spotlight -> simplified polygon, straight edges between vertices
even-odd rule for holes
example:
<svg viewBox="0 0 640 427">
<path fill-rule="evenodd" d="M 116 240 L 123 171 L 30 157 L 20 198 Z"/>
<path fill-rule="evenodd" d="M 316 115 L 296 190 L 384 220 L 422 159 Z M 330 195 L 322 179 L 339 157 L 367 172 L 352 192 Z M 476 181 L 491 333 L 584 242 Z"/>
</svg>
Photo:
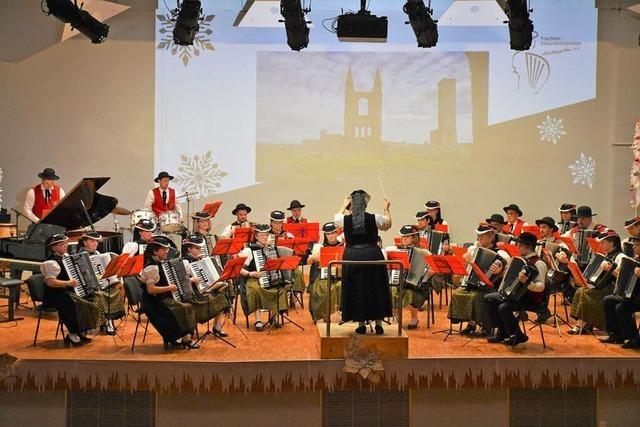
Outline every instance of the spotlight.
<svg viewBox="0 0 640 427">
<path fill-rule="evenodd" d="M 171 12 L 175 20 L 175 26 L 173 30 L 173 35 L 174 43 L 178 45 L 192 45 L 199 29 L 199 21 L 203 19 L 201 16 L 202 12 L 200 0 L 185 0 L 181 3 L 178 3 L 177 9 Z"/>
<path fill-rule="evenodd" d="M 307 25 L 311 21 L 306 21 L 305 14 L 309 12 L 311 8 L 303 8 L 301 4 L 301 0 L 281 0 L 280 5 L 280 10 L 284 20 L 280 20 L 280 22 L 284 22 L 287 38 L 287 44 L 292 50 L 299 51 L 302 49 L 307 47 L 309 42 L 309 29 Z"/>
<path fill-rule="evenodd" d="M 508 23 L 510 38 L 510 45 L 511 49 L 521 51 L 530 49 L 532 43 L 534 26 L 530 16 L 531 9 L 528 9 L 527 0 L 507 0 L 506 9 L 505 11 L 509 19 L 509 20 L 504 23 Z"/>
<path fill-rule="evenodd" d="M 408 0 L 402 10 L 409 16 L 409 21 L 404 24 L 410 24 L 416 36 L 418 47 L 424 48 L 428 48 L 436 46 L 438 39 L 437 21 L 432 19 L 433 10 L 431 7 L 431 1 L 429 0 L 429 6 L 426 7 L 423 0 Z"/>
<path fill-rule="evenodd" d="M 101 43 L 106 40 L 109 30 L 109 26 L 100 22 L 92 16 L 86 11 L 77 6 L 77 0 L 73 2 L 70 0 L 46 0 L 48 11 L 43 11 L 48 15 L 52 15 L 61 21 L 70 24 L 72 28 L 77 30 L 88 38 L 94 43 Z"/>
</svg>

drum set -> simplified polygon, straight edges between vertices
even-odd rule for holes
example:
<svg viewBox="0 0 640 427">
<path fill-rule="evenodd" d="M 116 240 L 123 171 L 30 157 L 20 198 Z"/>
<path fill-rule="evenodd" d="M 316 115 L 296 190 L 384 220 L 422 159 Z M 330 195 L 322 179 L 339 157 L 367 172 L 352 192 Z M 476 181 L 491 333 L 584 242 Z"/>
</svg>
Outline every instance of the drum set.
<svg viewBox="0 0 640 427">
<path fill-rule="evenodd" d="M 177 212 L 165 212 L 157 216 L 151 211 L 145 208 L 130 211 L 130 227 L 126 227 L 133 232 L 135 225 L 141 220 L 148 220 L 156 224 L 156 231 L 153 235 L 161 235 L 167 237 L 174 242 L 176 248 L 180 250 L 183 238 L 188 234 L 189 230 L 182 224 L 180 216 Z"/>
</svg>

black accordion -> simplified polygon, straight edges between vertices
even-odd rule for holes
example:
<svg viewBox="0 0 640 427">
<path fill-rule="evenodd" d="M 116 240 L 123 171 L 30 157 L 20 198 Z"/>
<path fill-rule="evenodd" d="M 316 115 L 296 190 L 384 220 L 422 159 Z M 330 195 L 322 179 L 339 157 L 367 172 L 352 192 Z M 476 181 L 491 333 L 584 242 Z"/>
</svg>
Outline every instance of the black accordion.
<svg viewBox="0 0 640 427">
<path fill-rule="evenodd" d="M 547 242 L 543 242 L 539 248 L 541 249 L 539 255 L 545 262 L 548 267 L 547 277 L 550 281 L 552 288 L 557 289 L 570 277 L 570 273 L 566 265 L 557 261 L 556 256 L 559 252 L 564 252 L 569 259 L 571 254 L 570 254 L 569 250 L 556 243 Z"/>
<path fill-rule="evenodd" d="M 497 253 L 492 250 L 480 247 L 476 247 L 472 255 L 472 262 L 476 264 L 485 275 L 490 279 L 491 274 L 489 271 L 493 264 L 501 259 Z M 490 286 L 482 282 L 473 269 L 471 265 L 467 265 L 467 275 L 460 286 L 468 288 L 488 289 Z"/>
<path fill-rule="evenodd" d="M 503 279 L 498 291 L 507 301 L 518 302 L 526 295 L 528 286 L 538 274 L 537 268 L 528 264 L 524 258 L 520 257 L 513 257 L 506 271 Z M 519 276 L 523 271 L 527 278 L 526 282 L 521 282 Z"/>
<path fill-rule="evenodd" d="M 613 272 L 616 268 L 615 263 L 609 271 L 604 270 L 602 267 L 602 262 L 612 262 L 609 258 L 601 254 L 593 254 L 589 262 L 583 272 L 583 274 L 588 284 L 592 287 L 598 289 L 605 287 L 610 284 L 613 276 Z"/>
<path fill-rule="evenodd" d="M 640 286 L 638 283 L 638 277 L 635 273 L 635 268 L 640 267 L 640 262 L 628 257 L 623 257 L 620 263 L 618 278 L 615 285 L 614 294 L 617 296 L 630 301 L 636 304 L 640 304 Z"/>
<path fill-rule="evenodd" d="M 423 290 L 425 278 L 427 274 L 428 268 L 425 258 L 429 253 L 426 249 L 414 247 L 406 249 L 398 249 L 398 251 L 407 252 L 410 264 L 409 270 L 404 270 L 405 279 L 404 282 L 404 289 Z M 399 286 L 400 273 L 400 269 L 392 269 L 390 272 L 390 286 Z"/>
<path fill-rule="evenodd" d="M 188 302 L 193 299 L 194 293 L 191 281 L 184 264 L 183 260 L 179 258 L 175 258 L 161 263 L 161 267 L 169 284 L 175 285 L 177 289 L 172 292 L 174 299 L 179 302 Z"/>
<path fill-rule="evenodd" d="M 293 250 L 284 251 L 289 248 L 271 246 L 267 246 L 263 248 L 256 248 L 252 249 L 253 258 L 255 262 L 256 270 L 261 273 L 259 280 L 259 284 L 263 289 L 267 289 L 284 286 L 286 284 L 291 282 L 291 272 L 285 272 L 280 270 L 268 271 L 262 271 L 267 262 L 268 259 L 280 258 L 282 256 L 288 256 L 289 253 L 293 253 Z M 281 256 L 280 252 L 284 252 Z"/>
<path fill-rule="evenodd" d="M 444 242 L 447 237 L 446 233 L 434 230 L 429 230 L 423 235 L 428 242 L 428 249 L 431 254 L 436 255 L 441 255 Z"/>
<path fill-rule="evenodd" d="M 100 289 L 100 284 L 94 270 L 90 257 L 87 253 L 83 252 L 78 254 L 63 256 L 62 262 L 69 278 L 77 281 L 78 285 L 74 287 L 74 291 L 79 297 L 86 298 L 91 296 Z"/>
<path fill-rule="evenodd" d="M 592 252 L 588 243 L 587 238 L 592 238 L 596 236 L 597 232 L 594 230 L 586 230 L 582 229 L 575 232 L 573 236 L 573 240 L 577 251 L 576 258 L 578 265 L 583 266 L 590 262 Z"/>
</svg>

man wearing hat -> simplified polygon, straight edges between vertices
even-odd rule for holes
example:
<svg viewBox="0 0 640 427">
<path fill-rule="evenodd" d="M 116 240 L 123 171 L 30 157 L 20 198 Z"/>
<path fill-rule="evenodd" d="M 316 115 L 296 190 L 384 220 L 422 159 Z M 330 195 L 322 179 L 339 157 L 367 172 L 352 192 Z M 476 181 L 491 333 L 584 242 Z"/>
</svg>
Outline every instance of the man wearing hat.
<svg viewBox="0 0 640 427">
<path fill-rule="evenodd" d="M 126 253 L 132 256 L 143 254 L 148 244 L 153 239 L 153 233 L 156 229 L 155 223 L 147 219 L 142 219 L 134 226 L 133 237 L 133 241 L 126 243 L 122 250 L 122 254 Z"/>
<path fill-rule="evenodd" d="M 70 278 L 63 263 L 63 259 L 67 252 L 69 238 L 63 232 L 49 237 L 46 242 L 46 247 L 49 253 L 47 260 L 41 266 L 41 272 L 44 276 L 45 288 L 43 302 L 48 306 L 54 307 L 68 332 L 64 339 L 66 346 L 80 346 L 91 340 L 86 335 L 87 331 L 97 328 L 102 322 L 102 300 L 95 296 L 84 298 L 78 296 L 73 289 L 79 283 L 74 279 Z"/>
<path fill-rule="evenodd" d="M 24 200 L 23 211 L 26 217 L 36 223 L 61 200 L 65 195 L 65 191 L 54 182 L 60 179 L 56 174 L 54 169 L 50 168 L 46 168 L 37 176 L 41 179 L 41 183 L 28 190 Z"/>
<path fill-rule="evenodd" d="M 577 231 L 584 230 L 594 230 L 601 233 L 607 230 L 607 228 L 605 225 L 596 223 L 593 222 L 593 217 L 597 215 L 596 213 L 593 213 L 591 207 L 587 206 L 581 206 L 577 208 L 576 217 L 577 221 L 575 226 L 570 230 L 563 235 L 568 236 L 573 236 Z"/>
<path fill-rule="evenodd" d="M 623 252 L 630 257 L 634 257 L 633 246 L 633 239 L 640 238 L 640 217 L 635 217 L 625 221 L 624 226 L 628 233 L 630 237 L 624 239 L 622 243 Z"/>
<path fill-rule="evenodd" d="M 229 303 L 224 293 L 219 290 L 209 292 L 202 294 L 196 285 L 199 280 L 197 276 L 192 275 L 192 282 L 194 285 L 194 298 L 190 302 L 194 307 L 196 321 L 201 324 L 206 323 L 215 318 L 214 328 L 210 331 L 215 335 L 223 338 L 228 336 L 222 329 L 223 323 L 223 313 L 229 308 Z M 190 264 L 199 261 L 206 256 L 202 250 L 207 247 L 204 239 L 198 235 L 194 234 L 183 240 L 183 246 L 182 251 L 185 268 L 192 274 Z"/>
<path fill-rule="evenodd" d="M 463 277 L 462 285 L 453 291 L 447 317 L 454 323 L 467 322 L 467 327 L 461 331 L 464 335 L 476 335 L 476 325 L 480 325 L 482 329 L 478 334 L 486 336 L 490 335 L 492 327 L 483 297 L 490 290 L 466 284 L 470 275 Z M 489 277 L 495 286 L 499 285 L 504 267 L 511 260 L 507 252 L 498 249 L 495 243 L 495 237 L 496 231 L 486 223 L 481 223 L 475 231 L 477 238 L 477 242 L 469 247 L 463 257 L 463 261 L 467 264 L 472 263 L 475 250 L 479 247 L 489 249 L 497 253 L 500 257 L 490 266 Z M 468 273 L 472 271 L 468 265 Z"/>
<path fill-rule="evenodd" d="M 248 220 L 248 215 L 252 209 L 244 203 L 238 203 L 234 209 L 233 208 L 232 214 L 236 216 L 236 221 L 235 221 L 227 226 L 225 228 L 221 234 L 222 237 L 227 238 L 231 238 L 234 236 L 234 232 L 236 228 L 251 228 L 255 225 Z"/>
<path fill-rule="evenodd" d="M 170 347 L 192 349 L 198 349 L 198 345 L 192 342 L 191 334 L 196 327 L 195 312 L 194 306 L 187 302 L 179 302 L 171 294 L 177 290 L 176 284 L 170 282 L 162 267 L 162 263 L 168 261 L 172 243 L 170 239 L 164 236 L 156 236 L 148 244 L 144 252 L 144 268 L 138 277 L 142 283 L 142 304 L 144 311 L 150 322 L 162 337 L 166 349 Z"/>
<path fill-rule="evenodd" d="M 169 212 L 177 212 L 182 219 L 182 210 L 179 203 L 176 202 L 176 194 L 174 189 L 169 187 L 169 182 L 175 178 L 165 171 L 161 171 L 154 180 L 154 182 L 158 183 L 158 187 L 150 190 L 146 198 L 145 206 L 148 210 L 152 210 L 156 216 L 160 216 L 162 213 Z"/>
<path fill-rule="evenodd" d="M 414 329 L 418 327 L 419 320 L 418 317 L 418 310 L 422 309 L 429 295 L 425 288 L 415 289 L 404 288 L 404 294 L 401 298 L 398 286 L 392 286 L 391 290 L 395 310 L 402 309 L 407 306 L 411 314 L 411 319 L 407 325 L 408 329 Z M 419 231 L 415 225 L 404 225 L 399 229 L 400 239 L 400 246 L 390 246 L 384 249 L 386 252 L 403 251 L 409 253 L 409 257 L 410 263 L 412 258 L 412 251 L 416 251 L 421 254 L 417 255 L 423 258 L 426 256 L 431 255 L 429 251 L 420 248 Z M 425 276 L 422 280 L 425 284 L 429 278 Z M 405 279 L 409 271 L 405 270 Z"/>
<path fill-rule="evenodd" d="M 604 297 L 603 303 L 606 329 L 609 335 L 606 339 L 602 340 L 603 343 L 610 344 L 621 344 L 622 348 L 631 349 L 640 348 L 640 337 L 636 323 L 634 313 L 640 311 L 640 305 L 629 299 L 623 298 L 619 296 L 611 294 Z M 633 258 L 636 262 L 640 262 L 640 238 L 632 237 L 628 239 L 633 249 Z M 636 280 L 640 280 L 640 268 L 635 266 L 634 273 Z"/>
<path fill-rule="evenodd" d="M 613 292 L 615 281 L 617 277 L 621 259 L 624 255 L 621 249 L 621 243 L 620 236 L 613 230 L 607 230 L 597 235 L 597 240 L 600 244 L 601 252 L 605 254 L 606 260 L 601 263 L 602 270 L 606 272 L 611 271 L 611 275 L 600 280 L 596 287 L 591 288 L 585 287 L 581 287 L 576 290 L 572 302 L 570 315 L 575 319 L 581 321 L 582 324 L 568 331 L 569 334 L 579 334 L 585 331 L 590 332 L 593 328 L 604 329 L 606 325 L 604 316 L 603 301 L 605 297 Z M 587 280 L 592 279 L 587 276 Z"/>
<path fill-rule="evenodd" d="M 292 200 L 289 207 L 286 209 L 292 212 L 290 216 L 286 218 L 286 223 L 307 223 L 308 221 L 306 218 L 302 217 L 302 210 L 305 206 L 300 201 L 296 200 Z"/>
<path fill-rule="evenodd" d="M 102 278 L 100 282 L 102 289 L 96 292 L 105 300 L 103 306 L 106 323 L 101 326 L 101 330 L 103 330 L 109 335 L 116 335 L 116 330 L 114 320 L 122 318 L 125 314 L 123 288 L 117 277 L 109 277 L 107 278 Z M 102 236 L 97 232 L 93 231 L 83 232 L 78 241 L 78 253 L 85 252 L 92 257 L 106 257 L 106 264 L 111 261 L 113 254 L 101 254 L 97 249 L 98 245 L 102 240 Z"/>
<path fill-rule="evenodd" d="M 527 293 L 517 302 L 505 300 L 501 294 L 494 292 L 484 296 L 492 324 L 498 332 L 487 340 L 491 343 L 503 343 L 512 346 L 528 341 L 528 335 L 519 328 L 518 318 L 513 314 L 523 309 L 530 311 L 537 311 L 545 302 L 545 295 L 547 266 L 538 256 L 535 251 L 537 244 L 537 239 L 534 234 L 527 232 L 522 232 L 517 241 L 517 245 L 520 255 L 529 265 L 537 270 L 537 275 L 527 284 Z M 523 283 L 527 283 L 528 279 L 527 275 L 521 271 L 518 279 Z"/>
<path fill-rule="evenodd" d="M 343 246 L 343 244 L 338 238 L 338 228 L 334 222 L 327 222 L 322 227 L 322 231 L 324 235 L 323 242 L 314 244 L 310 255 L 307 260 L 307 264 L 311 265 L 309 280 L 309 310 L 314 321 L 315 322 L 321 319 L 327 321 L 326 317 L 328 300 L 327 290 L 328 282 L 328 268 L 319 268 L 321 247 L 334 247 Z M 331 305 L 332 313 L 336 311 L 340 304 L 341 280 L 333 280 L 332 284 Z M 338 274 L 335 266 L 332 269 L 335 277 Z"/>
<path fill-rule="evenodd" d="M 492 214 L 490 217 L 485 219 L 485 222 L 491 226 L 497 232 L 501 233 L 507 223 L 504 218 L 503 215 L 496 213 L 497 214 Z"/>
<path fill-rule="evenodd" d="M 559 208 L 560 216 L 560 220 L 557 224 L 560 234 L 564 234 L 573 228 L 576 224 L 575 220 L 576 212 L 576 205 L 569 203 L 563 203 Z"/>
<path fill-rule="evenodd" d="M 515 204 L 510 204 L 510 205 L 503 207 L 503 209 L 507 216 L 507 224 L 505 224 L 503 228 L 503 232 L 518 237 L 522 232 L 524 227 L 528 225 L 525 221 L 520 218 L 523 214 L 520 208 Z"/>
</svg>

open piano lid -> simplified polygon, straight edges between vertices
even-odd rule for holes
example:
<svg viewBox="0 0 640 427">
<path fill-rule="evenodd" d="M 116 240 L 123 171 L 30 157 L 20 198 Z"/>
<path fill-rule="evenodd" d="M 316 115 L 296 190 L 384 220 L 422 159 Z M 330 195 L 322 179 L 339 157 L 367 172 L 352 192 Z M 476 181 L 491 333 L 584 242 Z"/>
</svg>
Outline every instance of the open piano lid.
<svg viewBox="0 0 640 427">
<path fill-rule="evenodd" d="M 110 213 L 116 208 L 118 201 L 115 197 L 102 195 L 97 192 L 111 177 L 99 177 L 97 178 L 84 178 L 78 183 L 37 223 L 35 228 L 41 224 L 49 224 L 63 227 L 67 230 L 73 230 L 88 226 L 99 221 Z M 84 211 L 82 202 L 87 209 L 91 222 L 90 224 Z"/>
</svg>

